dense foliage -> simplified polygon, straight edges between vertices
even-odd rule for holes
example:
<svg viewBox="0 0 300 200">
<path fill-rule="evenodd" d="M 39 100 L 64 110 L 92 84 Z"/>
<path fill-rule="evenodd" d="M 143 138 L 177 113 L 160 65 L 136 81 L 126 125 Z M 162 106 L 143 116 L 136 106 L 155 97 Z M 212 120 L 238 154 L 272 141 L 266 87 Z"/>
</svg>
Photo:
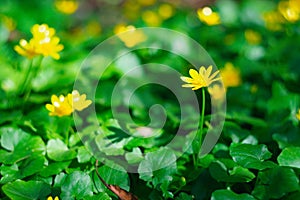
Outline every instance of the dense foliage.
<svg viewBox="0 0 300 200">
<path fill-rule="evenodd" d="M 300 90 L 299 86 L 300 76 L 300 4 L 298 0 L 217 0 L 209 5 L 202 1 L 124 0 L 89 0 L 85 1 L 45 0 L 18 1 L 2 0 L 0 4 L 0 151 L 0 198 L 17 200 L 46 199 L 117 199 L 120 191 L 142 199 L 166 199 L 187 200 L 192 199 L 235 200 L 300 199 Z M 100 79 L 97 72 L 115 50 L 111 47 L 101 57 L 93 57 L 90 53 L 99 44 L 111 36 L 134 27 L 163 27 L 185 34 L 203 46 L 210 56 L 195 55 L 206 68 L 215 64 L 220 71 L 226 91 L 226 102 L 220 102 L 227 107 L 222 134 L 209 154 L 198 158 L 199 141 L 191 141 L 195 135 L 193 129 L 202 119 L 204 135 L 211 128 L 211 99 L 224 96 L 223 88 L 213 87 L 204 90 L 205 98 L 200 91 L 182 87 L 179 92 L 188 106 L 184 108 L 188 113 L 182 118 L 181 107 L 176 96 L 166 88 L 155 84 L 146 85 L 136 90 L 129 103 L 125 97 L 133 88 L 123 88 L 122 93 L 113 96 L 112 90 L 131 67 L 152 63 L 165 64 L 183 76 L 188 76 L 191 68 L 198 68 L 182 57 L 160 49 L 138 49 L 130 52 L 125 59 L 117 59 L 110 63 L 101 77 L 98 90 L 92 91 L 85 87 L 85 91 L 73 90 L 75 81 L 93 84 Z M 129 81 L 134 85 L 152 78 L 174 80 L 180 85 L 185 84 L 179 77 L 172 77 L 161 68 L 151 65 L 131 75 Z M 126 48 L 130 49 L 146 40 L 142 31 L 129 38 L 115 38 Z M 194 93 L 199 102 L 206 100 L 205 117 L 200 116 L 201 106 L 193 108 L 188 97 Z M 171 145 L 166 146 L 174 137 L 181 123 L 183 122 L 185 135 Z M 154 123 L 152 127 L 147 127 L 152 118 L 160 120 L 162 115 L 167 116 L 163 128 Z M 85 77 L 77 76 L 87 56 L 92 61 L 85 71 Z M 193 51 L 184 43 L 174 40 L 174 45 L 181 51 Z M 156 103 L 164 107 L 164 111 L 147 114 Z M 116 107 L 119 118 L 115 118 L 111 104 Z M 127 124 L 126 108 L 133 120 Z M 90 118 L 89 113 L 93 108 L 96 112 L 95 118 Z M 38 33 L 39 25 L 43 25 L 46 32 Z M 133 169 L 126 169 L 126 165 L 133 165 Z M 169 36 L 161 35 L 163 41 Z M 159 42 L 151 41 L 161 48 Z"/>
</svg>

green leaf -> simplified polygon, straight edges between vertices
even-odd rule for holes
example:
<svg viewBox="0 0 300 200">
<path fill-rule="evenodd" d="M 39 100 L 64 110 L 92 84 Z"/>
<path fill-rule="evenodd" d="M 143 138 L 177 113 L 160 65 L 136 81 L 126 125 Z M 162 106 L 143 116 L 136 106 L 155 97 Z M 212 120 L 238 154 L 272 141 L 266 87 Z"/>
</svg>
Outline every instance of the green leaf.
<svg viewBox="0 0 300 200">
<path fill-rule="evenodd" d="M 106 154 L 107 155 L 123 155 L 125 151 L 124 150 L 123 148 L 125 144 L 125 140 L 124 140 L 113 142 L 109 139 L 105 138 L 107 137 L 103 135 L 98 135 L 95 140 L 98 147 L 100 151 Z"/>
<path fill-rule="evenodd" d="M 50 194 L 51 190 L 50 191 L 50 186 L 43 182 L 39 181 L 30 181 L 26 182 L 21 180 L 17 180 L 17 181 L 9 183 L 3 186 L 2 189 L 5 194 L 12 199 L 17 200 L 28 200 L 45 199 Z"/>
<path fill-rule="evenodd" d="M 10 182 L 19 178 L 20 176 L 19 169 L 17 164 L 13 164 L 15 165 L 7 166 L 3 165 L 0 167 L 0 171 L 2 176 L 0 182 L 2 184 L 4 184 Z"/>
<path fill-rule="evenodd" d="M 277 111 L 284 110 L 284 109 L 289 107 L 291 99 L 291 97 L 286 89 L 283 84 L 279 83 L 280 82 L 276 82 L 272 84 L 272 97 L 268 102 L 267 106 L 269 114 L 275 111 Z"/>
<path fill-rule="evenodd" d="M 70 160 L 76 157 L 76 152 L 73 150 L 69 150 L 67 146 L 59 139 L 52 139 L 48 141 L 47 146 L 47 154 L 49 158 L 55 161 L 63 161 Z"/>
<path fill-rule="evenodd" d="M 0 130 L 2 134 L 1 139 L 1 146 L 10 151 L 13 151 L 15 147 L 20 141 L 24 142 L 24 140 L 29 140 L 27 139 L 31 136 L 29 134 L 25 132 L 20 129 L 17 129 L 9 127 L 10 128 L 3 128 Z"/>
<path fill-rule="evenodd" d="M 89 175 L 83 172 L 77 171 L 74 172 L 66 176 L 63 183 L 61 187 L 61 198 L 64 199 L 68 199 L 72 200 L 76 198 L 76 199 L 80 199 L 84 197 L 84 196 L 88 196 L 92 195 L 92 181 Z"/>
<path fill-rule="evenodd" d="M 146 154 L 145 158 L 140 164 L 138 168 L 139 175 L 141 179 L 147 181 L 151 181 L 153 178 L 154 185 L 161 183 L 166 179 L 172 178 L 172 175 L 177 172 L 176 157 L 175 153 L 171 150 L 166 148 L 160 148 L 159 150 L 152 152 Z"/>
<path fill-rule="evenodd" d="M 84 200 L 112 200 L 112 199 L 107 193 L 103 192 L 100 193 L 96 195 L 91 196 L 87 196 L 82 199 Z"/>
<path fill-rule="evenodd" d="M 129 184 L 129 178 L 127 172 L 121 167 L 115 164 L 110 166 L 104 165 L 102 166 L 98 169 L 99 173 L 104 180 L 109 184 L 116 185 L 123 189 L 127 191 L 129 191 L 130 187 Z M 105 191 L 107 190 L 105 186 L 100 182 L 99 178 L 96 178 L 98 176 L 95 176 L 96 183 L 96 187 L 101 191 Z"/>
<path fill-rule="evenodd" d="M 40 137 L 34 136 L 30 136 L 20 142 L 14 146 L 14 150 L 11 152 L 0 150 L 0 162 L 2 162 L 5 164 L 13 164 L 29 158 L 32 157 L 42 155 L 45 150 L 45 146 L 44 143 Z"/>
<path fill-rule="evenodd" d="M 246 168 L 249 168 L 261 170 L 268 168 L 271 168 L 277 165 L 270 161 L 265 162 L 263 161 L 270 158 L 272 154 L 268 150 L 267 146 L 266 145 L 262 145 L 240 144 L 230 145 L 230 154 L 235 162 L 236 162 L 240 165 Z"/>
<path fill-rule="evenodd" d="M 181 192 L 178 197 L 175 198 L 175 200 L 193 200 L 192 196 L 190 196 L 187 194 L 183 192 Z"/>
<path fill-rule="evenodd" d="M 281 167 L 277 167 L 275 168 L 269 169 L 265 171 L 259 172 L 258 176 L 258 180 L 256 185 L 252 193 L 256 198 L 261 199 L 278 199 L 282 197 L 287 193 L 299 190 L 299 180 L 297 176 L 293 170 L 289 168 Z"/>
<path fill-rule="evenodd" d="M 91 158 L 92 156 L 90 152 L 83 146 L 79 147 L 78 150 L 77 159 L 79 163 L 84 163 L 88 162 Z"/>
<path fill-rule="evenodd" d="M 44 157 L 40 156 L 34 156 L 30 157 L 21 162 L 20 166 L 19 166 L 16 164 L 9 166 L 2 165 L 0 168 L 2 177 L 0 183 L 4 184 L 8 182 L 13 181 L 17 179 L 21 179 L 32 175 L 39 172 L 42 168 L 44 164 Z"/>
<path fill-rule="evenodd" d="M 67 168 L 70 165 L 71 161 L 66 161 L 68 162 L 58 162 L 52 163 L 49 165 L 43 168 L 39 173 L 39 175 L 43 177 L 47 177 L 58 174 L 63 170 Z"/>
<path fill-rule="evenodd" d="M 203 157 L 199 159 L 199 165 L 204 168 L 208 168 L 212 161 L 213 162 L 215 160 L 214 156 L 210 154 L 208 154 Z"/>
<path fill-rule="evenodd" d="M 252 196 L 248 194 L 237 194 L 229 190 L 217 190 L 213 192 L 211 200 L 254 200 L 256 199 Z"/>
<path fill-rule="evenodd" d="M 291 167 L 300 168 L 300 147 L 287 147 L 281 152 L 277 159 L 280 166 L 286 166 Z"/>
<path fill-rule="evenodd" d="M 255 178 L 255 175 L 250 171 L 246 168 L 244 168 L 235 164 L 232 160 L 226 159 L 221 160 L 218 160 L 211 163 L 209 167 L 209 171 L 212 177 L 218 181 L 227 182 L 248 182 Z"/>
<path fill-rule="evenodd" d="M 125 154 L 125 157 L 129 164 L 133 164 L 141 162 L 143 160 L 143 156 L 141 151 L 140 148 L 136 147 L 137 148 L 133 148 L 132 152 L 129 152 Z"/>
</svg>

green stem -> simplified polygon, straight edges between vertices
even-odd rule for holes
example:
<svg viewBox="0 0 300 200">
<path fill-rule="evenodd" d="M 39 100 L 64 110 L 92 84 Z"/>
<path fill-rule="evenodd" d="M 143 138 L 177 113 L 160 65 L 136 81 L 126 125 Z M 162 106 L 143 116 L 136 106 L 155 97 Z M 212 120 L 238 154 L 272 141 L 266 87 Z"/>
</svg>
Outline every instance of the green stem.
<svg viewBox="0 0 300 200">
<path fill-rule="evenodd" d="M 198 142 L 199 146 L 197 148 L 197 152 L 194 153 L 194 157 L 193 158 L 195 166 L 197 166 L 198 161 L 201 148 L 202 144 L 203 132 L 204 119 L 205 109 L 205 88 L 202 88 L 202 103 L 201 114 L 199 124 L 200 127 L 199 128 L 196 136 L 196 140 L 200 141 Z"/>
<path fill-rule="evenodd" d="M 28 99 L 30 95 L 32 87 L 32 81 L 34 77 L 36 77 L 41 67 L 42 62 L 43 58 L 42 55 L 37 62 L 36 66 L 34 68 L 32 64 L 31 66 L 32 66 L 30 71 L 31 71 L 31 75 L 29 72 L 28 81 L 28 82 L 25 86 L 25 91 L 22 92 L 25 92 L 24 98 L 24 102 L 26 102 Z"/>
<path fill-rule="evenodd" d="M 29 80 L 30 74 L 31 70 L 32 72 L 33 64 L 33 59 L 31 59 L 27 70 L 24 78 L 22 82 L 21 89 L 19 90 L 19 94 L 23 94 L 23 93 L 25 90 Z"/>
<path fill-rule="evenodd" d="M 205 106 L 205 88 L 202 88 L 202 108 L 201 112 L 200 127 L 200 136 L 199 134 L 200 138 L 200 143 L 199 141 L 200 145 L 200 150 L 202 145 L 203 129 L 204 122 Z"/>
</svg>

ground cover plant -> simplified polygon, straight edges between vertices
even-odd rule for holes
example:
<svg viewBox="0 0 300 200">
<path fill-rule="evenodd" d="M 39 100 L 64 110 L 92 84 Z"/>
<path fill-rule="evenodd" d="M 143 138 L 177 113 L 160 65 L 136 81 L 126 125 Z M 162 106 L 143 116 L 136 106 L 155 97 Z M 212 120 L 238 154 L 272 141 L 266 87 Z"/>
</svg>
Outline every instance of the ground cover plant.
<svg viewBox="0 0 300 200">
<path fill-rule="evenodd" d="M 170 0 L 44 0 L 19 1 L 2 0 L 0 4 L 0 184 L 0 199 L 27 200 L 37 199 L 58 200 L 84 199 L 89 200 L 129 199 L 222 200 L 237 200 L 300 199 L 300 91 L 299 87 L 300 73 L 300 0 L 218 0 L 214 1 Z"/>
</svg>

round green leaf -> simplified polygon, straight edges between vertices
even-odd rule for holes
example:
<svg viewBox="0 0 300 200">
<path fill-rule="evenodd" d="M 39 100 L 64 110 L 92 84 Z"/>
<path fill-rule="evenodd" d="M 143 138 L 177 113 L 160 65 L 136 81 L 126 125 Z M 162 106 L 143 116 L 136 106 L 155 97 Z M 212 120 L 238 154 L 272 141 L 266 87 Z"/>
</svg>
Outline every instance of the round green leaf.
<svg viewBox="0 0 300 200">
<path fill-rule="evenodd" d="M 275 164 L 270 161 L 264 162 L 264 160 L 268 159 L 271 157 L 272 153 L 268 151 L 268 149 L 266 145 L 262 145 L 240 144 L 230 145 L 230 154 L 235 162 L 236 162 L 240 165 L 246 168 L 249 168 L 261 170 L 268 168 L 273 168 L 271 167 L 277 166 Z"/>
<path fill-rule="evenodd" d="M 26 182 L 21 180 L 16 180 L 18 181 L 12 182 L 7 184 L 2 187 L 3 192 L 9 197 L 14 200 L 29 200 L 46 199 L 46 197 L 50 194 L 51 190 L 50 191 L 50 186 L 43 182 L 39 181 L 30 181 Z"/>
<path fill-rule="evenodd" d="M 237 194 L 229 190 L 217 190 L 213 192 L 211 200 L 254 200 L 256 199 L 252 196 L 248 194 Z"/>
<path fill-rule="evenodd" d="M 300 168 L 300 147 L 288 147 L 284 149 L 278 157 L 277 159 L 280 166 L 286 166 L 291 167 Z"/>
<path fill-rule="evenodd" d="M 61 192 L 62 190 L 61 197 L 63 199 L 69 199 L 67 200 L 80 199 L 84 197 L 84 196 L 88 196 L 92 195 L 92 181 L 89 175 L 83 172 L 77 171 L 76 171 L 68 175 L 67 175 L 61 187 Z"/>
<path fill-rule="evenodd" d="M 57 161 L 61 161 L 70 160 L 76 157 L 76 152 L 72 150 L 69 150 L 66 144 L 64 143 L 59 139 L 52 139 L 48 141 L 47 148 L 47 154 L 50 159 Z"/>
</svg>

